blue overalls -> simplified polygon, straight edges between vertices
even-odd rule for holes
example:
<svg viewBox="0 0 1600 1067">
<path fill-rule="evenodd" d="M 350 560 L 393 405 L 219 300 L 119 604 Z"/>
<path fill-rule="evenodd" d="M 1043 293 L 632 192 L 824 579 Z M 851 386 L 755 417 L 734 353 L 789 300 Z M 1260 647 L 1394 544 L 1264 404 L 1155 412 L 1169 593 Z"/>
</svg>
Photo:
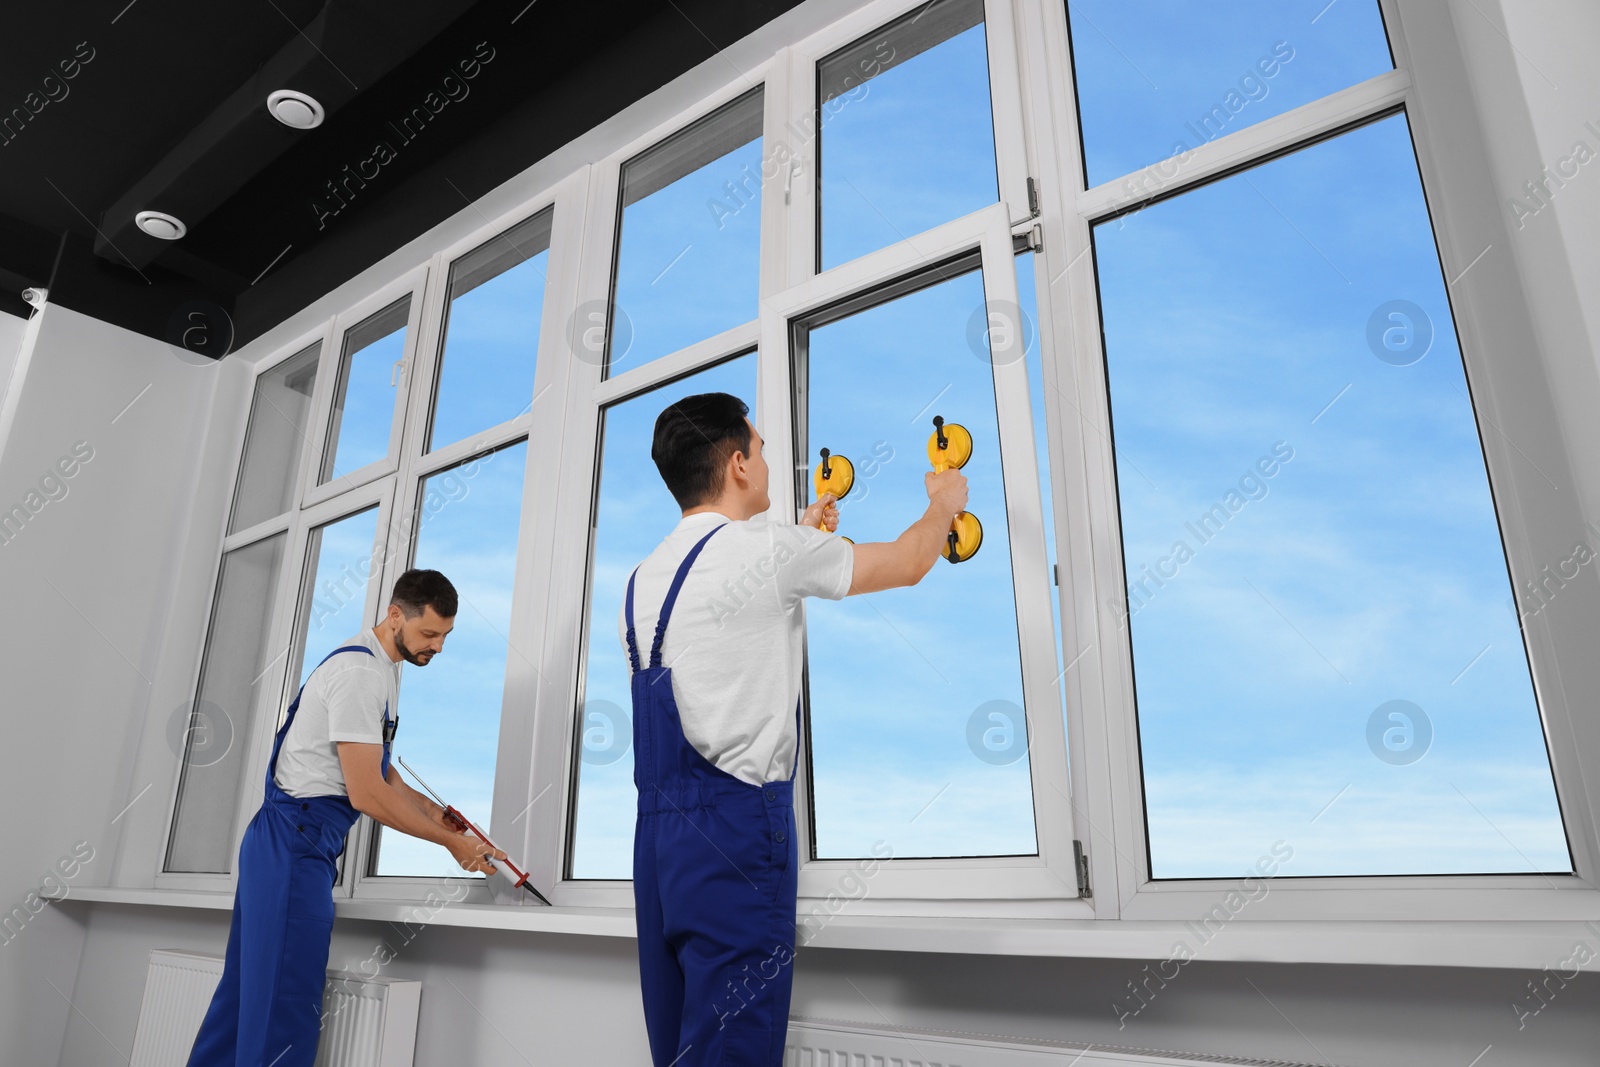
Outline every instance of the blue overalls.
<svg viewBox="0 0 1600 1067">
<path fill-rule="evenodd" d="M 685 738 L 671 686 L 671 668 L 661 665 L 662 643 L 673 606 L 690 567 L 719 524 L 694 546 L 677 570 L 660 612 L 647 669 L 640 669 L 633 614 L 634 575 L 629 578 L 625 607 L 630 668 L 638 809 L 634 845 L 634 891 L 643 1001 L 651 1054 L 656 1067 L 776 1067 L 782 1062 L 792 984 L 798 863 L 791 780 L 754 785 L 730 775 L 703 757 Z"/>
<path fill-rule="evenodd" d="M 332 889 L 345 838 L 359 814 L 344 794 L 294 798 L 274 783 L 276 761 L 305 689 L 301 687 L 276 735 L 266 775 L 263 803 L 244 833 L 240 847 L 236 897 L 222 976 L 191 1051 L 188 1067 L 310 1067 L 315 1060 L 320 1034 L 324 984 L 334 916 Z M 384 778 L 389 771 L 392 725 L 387 706 L 381 767 Z M 345 651 L 376 655 L 361 644 L 336 648 L 322 663 Z"/>
</svg>

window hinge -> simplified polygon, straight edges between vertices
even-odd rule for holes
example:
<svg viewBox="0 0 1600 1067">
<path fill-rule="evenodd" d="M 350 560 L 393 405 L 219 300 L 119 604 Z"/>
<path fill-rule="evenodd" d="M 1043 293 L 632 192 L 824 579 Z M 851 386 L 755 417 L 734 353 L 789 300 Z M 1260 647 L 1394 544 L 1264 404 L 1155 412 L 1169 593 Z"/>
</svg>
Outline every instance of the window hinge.
<svg viewBox="0 0 1600 1067">
<path fill-rule="evenodd" d="M 1079 896 L 1085 898 L 1092 897 L 1092 889 L 1090 885 L 1088 858 L 1081 841 L 1074 839 L 1074 846 L 1075 862 Z"/>
<path fill-rule="evenodd" d="M 1030 215 L 1036 218 L 1040 213 L 1038 192 L 1037 185 L 1034 178 L 1028 176 L 1027 181 L 1027 196 Z"/>
<path fill-rule="evenodd" d="M 1043 252 L 1043 246 L 1042 224 L 1035 224 L 1032 228 L 1028 235 L 1029 248 L 1035 252 Z"/>
</svg>

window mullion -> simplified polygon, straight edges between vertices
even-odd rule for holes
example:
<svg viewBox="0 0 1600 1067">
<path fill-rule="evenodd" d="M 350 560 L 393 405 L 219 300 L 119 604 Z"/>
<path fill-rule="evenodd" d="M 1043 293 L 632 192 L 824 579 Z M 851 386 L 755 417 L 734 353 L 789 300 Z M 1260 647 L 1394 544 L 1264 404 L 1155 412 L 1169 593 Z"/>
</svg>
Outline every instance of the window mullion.
<svg viewBox="0 0 1600 1067">
<path fill-rule="evenodd" d="M 761 210 L 758 293 L 764 298 L 785 288 L 791 283 L 793 258 L 791 248 L 797 236 L 792 224 L 795 213 L 794 197 L 796 153 L 794 126 L 788 125 L 799 93 L 795 85 L 790 49 L 780 49 L 770 64 L 764 86 L 761 185 Z"/>
<path fill-rule="evenodd" d="M 549 364 L 560 369 L 550 393 L 565 413 L 558 462 L 550 463 L 555 498 L 543 503 L 538 533 L 550 547 L 542 616 L 535 624 L 541 654 L 532 760 L 534 793 L 549 788 L 521 821 L 530 873 L 547 897 L 559 905 L 631 906 L 631 887 L 566 878 L 576 827 L 579 773 L 576 749 L 578 703 L 583 673 L 594 497 L 598 485 L 600 406 L 597 400 L 604 348 L 585 345 L 581 336 L 594 309 L 604 309 L 609 304 L 620 182 L 620 156 L 615 156 L 578 173 L 580 208 L 564 222 L 558 213 L 551 255 L 564 254 L 568 283 L 552 303 L 549 314 L 558 315 L 562 333 L 546 332 L 558 351 Z M 577 620 L 576 624 L 552 624 L 551 620 Z"/>
<path fill-rule="evenodd" d="M 567 467 L 586 467 L 585 455 L 568 438 L 573 367 L 567 329 L 579 303 L 583 238 L 589 218 L 587 166 L 561 184 L 555 192 L 548 270 L 540 330 L 519 531 L 515 580 L 490 832 L 550 900 L 557 901 L 565 761 L 553 767 L 539 757 L 549 751 L 559 756 L 567 741 L 567 690 L 548 682 L 561 676 L 551 656 L 553 633 L 565 628 L 550 625 L 556 575 L 573 546 L 561 537 L 558 503 Z"/>
<path fill-rule="evenodd" d="M 998 182 L 1001 200 L 1008 204 L 1011 222 L 1019 223 L 1030 216 L 1028 189 L 1030 170 L 1024 126 L 1019 45 L 1014 0 L 984 0 L 984 18 Z"/>
<path fill-rule="evenodd" d="M 449 270 L 442 253 L 431 257 L 413 296 L 417 306 L 412 318 L 416 327 L 408 339 L 411 343 L 401 372 L 400 386 L 403 396 L 397 399 L 397 418 L 401 424 L 398 428 L 397 467 L 403 477 L 414 470 L 423 452 L 436 391 L 440 359 L 441 335 L 445 314 L 445 305 L 449 299 L 448 285 L 442 283 Z"/>
<path fill-rule="evenodd" d="M 1091 900 L 1096 918 L 1117 918 L 1121 901 L 1144 877 L 1144 849 L 1137 765 L 1131 758 L 1131 667 L 1106 600 L 1118 589 L 1098 576 L 1121 574 L 1120 537 L 1107 427 L 1109 423 L 1089 222 L 1074 209 L 1086 186 L 1065 4 L 1023 5 L 1018 17 L 1025 94 L 1034 105 L 1028 114 L 1044 248 L 1038 253 L 1039 341 L 1056 531 L 1055 591 L 1061 603 L 1063 685 L 1066 703 L 1067 758 L 1070 766 L 1073 835 L 1088 853 Z"/>
<path fill-rule="evenodd" d="M 324 328 L 312 401 L 312 414 L 308 430 L 310 435 L 302 459 L 298 486 L 294 498 L 296 509 L 309 508 L 317 501 L 317 478 L 328 439 L 336 381 L 342 359 L 337 328 L 342 324 L 339 317 L 329 318 Z"/>
</svg>

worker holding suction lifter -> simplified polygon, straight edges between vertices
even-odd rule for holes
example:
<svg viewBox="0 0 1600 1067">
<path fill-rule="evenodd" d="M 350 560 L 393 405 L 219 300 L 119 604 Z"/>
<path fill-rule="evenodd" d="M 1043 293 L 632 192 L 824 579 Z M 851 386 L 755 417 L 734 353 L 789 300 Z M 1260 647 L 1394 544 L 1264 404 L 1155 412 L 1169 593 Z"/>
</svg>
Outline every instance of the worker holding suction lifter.
<svg viewBox="0 0 1600 1067">
<path fill-rule="evenodd" d="M 689 396 L 668 406 L 655 422 L 651 455 L 683 518 L 629 578 L 617 632 L 631 668 L 637 813 L 633 867 L 642 997 L 651 1055 L 656 1067 L 777 1067 L 782 1062 L 793 973 L 798 863 L 792 783 L 797 761 L 805 597 L 833 599 L 918 584 L 948 547 L 948 534 L 967 501 L 966 478 L 954 467 L 924 475 L 928 509 L 893 542 L 856 543 L 829 535 L 839 527 L 837 500 L 849 491 L 848 460 L 824 451 L 814 483 L 820 494 L 796 523 L 755 518 L 770 509 L 769 471 L 746 403 L 724 392 Z"/>
<path fill-rule="evenodd" d="M 455 587 L 437 570 L 409 570 L 397 579 L 385 619 L 334 648 L 310 673 L 275 735 L 260 808 L 245 831 L 239 852 L 236 895 L 222 976 L 190 1053 L 189 1066 L 311 1067 L 317 1055 L 325 977 L 334 913 L 332 888 L 346 835 L 360 814 L 368 814 L 386 827 L 445 846 L 462 869 L 490 874 L 507 855 L 450 821 L 446 809 L 413 790 L 390 765 L 401 660 L 423 668 L 441 651 L 458 609 Z"/>
</svg>

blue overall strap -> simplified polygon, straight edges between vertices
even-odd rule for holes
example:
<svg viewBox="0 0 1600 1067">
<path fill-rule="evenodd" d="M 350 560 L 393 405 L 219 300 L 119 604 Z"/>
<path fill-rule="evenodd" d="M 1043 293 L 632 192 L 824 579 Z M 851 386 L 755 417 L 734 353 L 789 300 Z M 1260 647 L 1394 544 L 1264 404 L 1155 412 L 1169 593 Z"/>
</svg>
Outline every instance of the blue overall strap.
<svg viewBox="0 0 1600 1067">
<path fill-rule="evenodd" d="M 727 524 L 722 523 L 712 529 L 693 546 L 678 568 L 662 606 L 654 636 L 649 664 L 652 669 L 662 667 L 661 658 L 662 645 L 667 624 L 682 585 L 692 565 L 711 536 Z"/>
<path fill-rule="evenodd" d="M 346 645 L 332 650 L 307 676 L 307 680 L 300 688 L 290 706 L 284 722 L 275 735 L 274 743 L 267 771 L 267 778 L 270 783 L 274 778 L 276 761 L 283 741 L 291 724 L 294 720 L 305 686 L 317 669 L 328 662 L 334 656 L 344 652 L 359 651 L 375 656 L 371 649 L 363 645 Z M 387 722 L 387 706 L 384 714 Z"/>
<path fill-rule="evenodd" d="M 797 698 L 796 715 L 796 745 L 791 770 L 790 780 L 792 781 L 798 769 L 798 756 L 800 744 L 801 710 L 801 700 Z"/>
<path fill-rule="evenodd" d="M 634 596 L 634 584 L 638 569 L 637 565 L 630 577 L 627 585 L 625 601 L 626 639 L 628 650 L 631 672 L 638 672 L 641 666 L 636 643 L 633 608 Z"/>
</svg>

